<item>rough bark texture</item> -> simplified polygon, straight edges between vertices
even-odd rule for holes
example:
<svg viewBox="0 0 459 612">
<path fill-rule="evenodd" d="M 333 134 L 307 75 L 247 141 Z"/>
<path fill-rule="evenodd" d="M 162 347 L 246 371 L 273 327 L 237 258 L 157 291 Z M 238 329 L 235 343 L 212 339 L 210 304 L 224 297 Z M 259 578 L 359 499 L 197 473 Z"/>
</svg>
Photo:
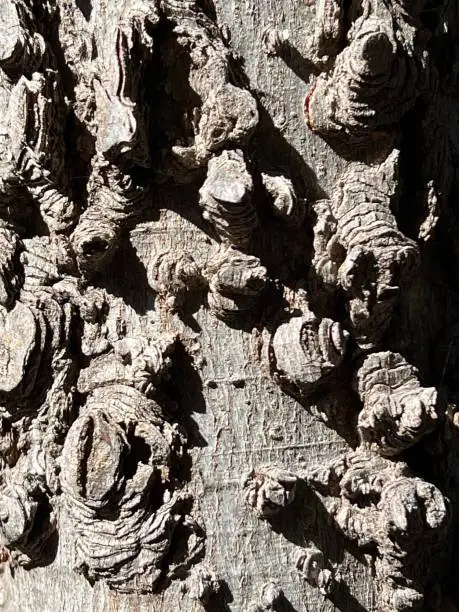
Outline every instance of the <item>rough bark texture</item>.
<svg viewBox="0 0 459 612">
<path fill-rule="evenodd" d="M 459 18 L 455 1 L 415 0 L 229 0 L 3 0 L 0 4 L 0 530 L 2 542 L 0 608 L 7 610 L 302 611 L 457 611 L 458 429 L 457 211 L 458 129 L 457 37 Z"/>
</svg>

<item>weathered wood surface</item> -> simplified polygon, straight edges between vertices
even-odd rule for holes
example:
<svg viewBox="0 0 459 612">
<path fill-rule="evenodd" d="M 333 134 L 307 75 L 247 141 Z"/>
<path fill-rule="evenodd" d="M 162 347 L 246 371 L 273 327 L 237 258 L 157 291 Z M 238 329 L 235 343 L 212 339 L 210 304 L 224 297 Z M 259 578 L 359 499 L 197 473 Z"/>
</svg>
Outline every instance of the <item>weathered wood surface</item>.
<svg viewBox="0 0 459 612">
<path fill-rule="evenodd" d="M 7 561 L 3 564 L 1 605 L 5 610 L 198 611 L 203 605 L 192 597 L 196 588 L 196 568 L 207 567 L 223 582 L 206 610 L 342 610 L 348 612 L 392 610 L 380 601 L 391 550 L 382 536 L 369 537 L 370 549 L 358 549 L 365 535 L 355 534 L 336 509 L 354 505 L 334 491 L 313 468 L 329 466 L 358 445 L 357 425 L 362 438 L 377 458 L 373 471 L 388 474 L 387 491 L 395 477 L 387 457 L 407 449 L 435 427 L 438 412 L 440 429 L 450 433 L 430 440 L 417 454 L 406 454 L 415 476 L 405 474 L 405 462 L 397 473 L 408 488 L 424 476 L 451 497 L 456 483 L 454 439 L 434 387 L 454 412 L 455 271 L 450 275 L 438 252 L 455 263 L 453 212 L 444 206 L 443 219 L 435 236 L 435 218 L 439 212 L 428 199 L 427 212 L 404 212 L 407 202 L 413 207 L 425 176 L 436 180 L 441 194 L 449 189 L 454 194 L 451 177 L 444 177 L 438 166 L 455 156 L 454 142 L 448 155 L 440 150 L 435 161 L 428 159 L 429 142 L 416 143 L 423 109 L 412 115 L 402 130 L 394 117 L 394 133 L 376 140 L 381 163 L 387 156 L 383 152 L 402 145 L 401 167 L 405 173 L 416 161 L 408 160 L 410 150 L 422 151 L 424 176 L 420 170 L 420 186 L 413 179 L 401 201 L 385 192 L 378 165 L 373 177 L 366 166 L 346 170 L 358 194 L 361 180 L 381 193 L 386 224 L 394 234 L 398 223 L 391 219 L 395 202 L 398 222 L 409 238 L 396 236 L 398 251 L 408 251 L 407 259 L 418 258 L 421 243 L 421 271 L 407 289 L 401 284 L 399 307 L 385 306 L 362 323 L 358 316 L 361 305 L 352 279 L 347 284 L 343 260 L 337 282 L 348 300 L 350 322 L 340 313 L 340 320 L 351 331 L 351 359 L 325 364 L 322 369 L 318 356 L 303 380 L 296 371 L 275 377 L 269 351 L 274 347 L 279 365 L 283 338 L 272 339 L 280 324 L 281 292 L 292 310 L 303 311 L 312 345 L 318 331 L 296 283 L 303 280 L 308 291 L 317 238 L 313 236 L 313 212 L 331 207 L 341 245 L 350 251 L 355 244 L 347 240 L 346 206 L 354 206 L 354 198 L 334 188 L 351 157 L 306 127 L 303 104 L 313 76 L 321 73 L 324 58 L 314 57 L 315 15 L 320 9 L 307 1 L 285 0 L 216 0 L 214 19 L 235 58 L 234 81 L 257 100 L 260 119 L 253 141 L 238 143 L 255 167 L 255 189 L 259 190 L 263 173 L 291 179 L 297 200 L 311 213 L 303 227 L 281 221 L 269 212 L 248 236 L 220 226 L 211 200 L 216 188 L 209 170 L 208 189 L 201 189 L 206 173 L 201 171 L 212 155 L 206 150 L 191 153 L 197 178 L 190 184 L 182 177 L 172 186 L 170 177 L 175 172 L 162 160 L 155 187 L 122 188 L 116 163 L 119 152 L 112 144 L 109 129 L 94 145 L 108 163 L 91 169 L 91 153 L 84 152 L 92 135 L 77 127 L 90 116 L 93 126 L 104 122 L 104 102 L 99 102 L 99 114 L 84 108 L 84 89 L 89 83 L 82 78 L 76 98 L 70 100 L 76 118 L 66 126 L 76 199 L 85 191 L 86 179 L 77 178 L 91 170 L 90 193 L 98 193 L 95 185 L 109 185 L 92 201 L 72 229 L 72 246 L 82 275 L 98 274 L 93 284 L 106 290 L 121 309 L 120 318 L 131 336 L 180 336 L 178 356 L 163 391 L 175 407 L 171 420 L 182 426 L 188 437 L 189 466 L 182 467 L 181 487 L 192 495 L 192 517 L 205 532 L 203 557 L 156 593 L 118 592 L 109 588 L 95 562 L 92 566 L 94 585 L 74 571 L 74 526 L 64 496 L 71 497 L 71 486 L 54 499 L 59 538 L 54 557 L 41 567 L 26 570 Z M 52 44 L 59 70 L 63 74 L 65 96 L 76 95 L 73 90 L 78 75 L 89 79 L 91 66 L 81 69 L 97 48 L 98 62 L 107 69 L 99 76 L 103 86 L 113 97 L 141 90 L 134 118 L 141 127 L 155 113 L 155 93 L 161 103 L 158 122 L 170 120 L 166 103 L 151 84 L 138 89 L 131 83 L 132 57 L 122 56 L 127 66 L 123 87 L 116 81 L 115 49 L 105 46 L 115 26 L 116 16 L 136 2 L 74 0 L 61 4 Z M 216 272 L 225 239 L 243 251 L 246 238 L 261 262 L 243 260 L 243 269 L 257 269 L 259 285 L 265 290 L 262 265 L 270 279 L 260 305 L 243 291 L 247 315 L 234 322 L 233 298 L 227 300 Z M 282 512 L 266 521 L 247 502 L 244 484 L 261 466 L 276 465 L 298 476 L 295 499 Z M 408 414 L 419 409 L 405 397 L 423 397 L 421 424 L 410 421 L 404 430 L 397 419 L 387 440 L 387 424 L 380 429 L 372 423 L 378 422 L 371 412 L 380 395 L 401 403 Z M 322 593 L 298 571 L 298 560 L 311 547 L 322 551 L 326 567 L 334 575 L 335 589 Z M 189 254 L 211 290 L 204 300 L 202 281 L 186 261 L 183 286 L 171 287 L 160 263 L 165 254 L 173 261 Z M 147 159 L 142 143 L 127 128 L 115 136 L 126 145 L 127 165 L 150 169 L 157 159 Z M 109 252 L 120 227 L 129 227 L 130 240 L 124 240 L 106 267 L 96 251 L 84 248 L 100 230 Z M 365 387 L 377 359 L 387 390 L 378 389 L 376 398 Z M 444 124 L 458 116 L 454 94 L 438 103 Z M 310 400 L 309 391 L 325 373 L 333 377 L 326 395 Z M 329 294 L 321 294 L 312 308 L 326 314 L 331 325 L 337 309 L 328 304 Z M 345 135 L 350 150 L 358 150 L 370 130 Z M 429 610 L 456 610 L 447 595 L 438 603 L 429 595 Z M 396 366 L 406 365 L 402 382 L 396 375 L 394 391 L 387 379 L 395 358 Z M 413 529 L 421 555 L 437 543 Z M 173 45 L 169 56 L 153 32 L 153 54 L 158 43 L 176 75 L 181 75 L 171 58 L 178 51 Z M 287 38 L 281 52 L 270 56 L 269 37 Z M 382 343 L 374 330 L 390 319 L 395 322 Z M 441 515 L 440 492 L 438 500 L 431 489 L 412 493 L 418 499 L 431 494 Z M 393 281 L 383 264 L 375 286 Z M 39 181 L 27 186 L 42 207 Z M 274 605 L 269 604 L 270 587 L 284 593 Z M 383 251 L 388 270 L 402 263 Z M 181 310 L 182 291 L 197 283 Z M 208 84 L 202 75 L 195 76 L 197 91 Z M 112 198 L 119 204 L 116 214 L 106 214 Z M 143 207 L 143 217 L 136 223 L 136 207 Z M 180 0 L 164 3 L 180 11 Z M 293 331 L 283 330 L 294 347 Z M 148 11 L 155 3 L 137 2 Z M 150 61 L 144 44 L 145 55 L 135 61 Z M 439 247 L 447 238 L 449 247 L 443 251 Z M 439 293 L 445 296 L 445 306 L 440 306 Z M 439 473 L 427 463 L 438 462 Z M 208 212 L 209 223 L 203 220 L 203 210 Z M 252 301 L 259 307 L 251 316 Z M 359 383 L 350 384 L 355 372 Z"/>
</svg>

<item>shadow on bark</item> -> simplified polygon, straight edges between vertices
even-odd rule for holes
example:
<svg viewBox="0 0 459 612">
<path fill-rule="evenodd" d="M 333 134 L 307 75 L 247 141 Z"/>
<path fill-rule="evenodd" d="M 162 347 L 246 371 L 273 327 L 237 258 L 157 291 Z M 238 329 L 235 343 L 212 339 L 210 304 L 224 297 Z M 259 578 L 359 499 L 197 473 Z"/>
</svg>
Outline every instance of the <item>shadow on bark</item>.
<svg viewBox="0 0 459 612">
<path fill-rule="evenodd" d="M 192 417 L 193 413 L 206 413 L 206 407 L 205 399 L 203 394 L 202 381 L 194 366 L 192 359 L 180 343 L 176 348 L 175 358 L 171 369 L 170 384 L 164 385 L 166 396 L 172 399 L 175 403 L 175 409 L 174 418 L 178 420 L 183 428 L 187 433 L 188 439 L 187 448 L 199 447 L 197 448 L 203 448 L 207 446 L 207 442 L 200 433 L 198 425 Z"/>
<path fill-rule="evenodd" d="M 120 247 L 115 254 L 111 263 L 97 279 L 98 284 L 117 297 L 121 297 L 127 305 L 132 307 L 138 315 L 145 315 L 147 311 L 154 309 L 154 296 L 153 292 L 149 286 L 145 266 L 140 260 L 132 244 L 126 239 L 120 243 Z"/>
<path fill-rule="evenodd" d="M 76 4 L 84 16 L 87 21 L 89 21 L 91 17 L 92 9 L 92 4 L 91 0 L 76 0 Z"/>
<path fill-rule="evenodd" d="M 232 603 L 234 599 L 232 595 L 231 591 L 226 581 L 222 580 L 221 579 L 219 592 L 215 594 L 202 606 L 206 612 L 231 612 L 231 608 L 228 604 Z"/>
<path fill-rule="evenodd" d="M 299 480 L 297 484 L 297 491 L 294 502 L 286 508 L 284 512 L 270 520 L 272 529 L 300 548 L 309 547 L 312 543 L 323 552 L 325 558 L 331 566 L 338 566 L 343 562 L 345 550 L 364 565 L 367 565 L 365 557 L 359 549 L 338 533 L 333 525 L 329 514 L 318 496 L 310 489 L 305 481 Z M 358 602 L 344 582 L 336 581 L 333 592 L 327 597 L 339 609 L 348 612 L 366 612 L 366 608 Z M 279 610 L 293 610 L 293 608 L 279 608 Z"/>
</svg>

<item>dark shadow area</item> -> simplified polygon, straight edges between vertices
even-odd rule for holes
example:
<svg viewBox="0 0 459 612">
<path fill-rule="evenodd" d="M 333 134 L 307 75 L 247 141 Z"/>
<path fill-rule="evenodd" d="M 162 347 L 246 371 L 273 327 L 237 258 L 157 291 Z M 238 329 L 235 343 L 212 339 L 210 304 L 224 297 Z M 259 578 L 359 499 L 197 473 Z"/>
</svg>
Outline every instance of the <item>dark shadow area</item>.
<svg viewBox="0 0 459 612">
<path fill-rule="evenodd" d="M 344 138 L 342 131 L 323 133 L 316 130 L 313 132 L 320 138 L 338 155 L 347 162 L 362 162 L 370 165 L 378 161 L 382 162 L 387 158 L 394 148 L 398 146 L 399 138 L 398 130 L 394 128 L 376 128 L 372 130 L 362 131 L 357 133 L 347 132 Z"/>
<path fill-rule="evenodd" d="M 228 327 L 250 333 L 255 329 L 261 330 L 275 313 L 277 313 L 282 306 L 282 295 L 275 283 L 268 282 L 266 288 L 260 295 L 256 296 L 253 302 L 247 300 L 247 296 L 241 295 L 240 300 L 233 293 L 230 297 L 236 309 L 223 312 L 219 312 L 216 317 L 225 323 Z M 204 302 L 204 305 L 209 308 L 208 302 Z"/>
<path fill-rule="evenodd" d="M 349 316 L 344 293 L 340 286 L 329 286 L 324 284 L 323 280 L 317 273 L 313 266 L 310 266 L 308 270 L 307 283 L 307 289 L 310 309 L 320 318 L 330 318 L 334 321 L 345 323 Z"/>
<path fill-rule="evenodd" d="M 322 391 L 311 395 L 307 402 L 298 402 L 320 422 L 337 433 L 340 437 L 344 439 L 351 448 L 355 449 L 360 443 L 357 427 L 358 414 L 361 409 L 360 399 L 355 391 L 351 387 L 351 376 L 350 362 L 342 364 L 332 376 L 333 381 L 326 383 Z M 311 412 L 311 405 L 315 406 Z"/>
<path fill-rule="evenodd" d="M 69 189 L 71 198 L 78 204 L 80 210 L 87 208 L 87 199 L 88 195 L 87 186 L 91 171 L 91 161 L 95 153 L 95 139 L 84 124 L 76 116 L 73 110 L 70 110 L 68 114 L 64 134 L 66 165 L 69 170 L 68 177 Z"/>
<path fill-rule="evenodd" d="M 266 267 L 270 276 L 278 283 L 294 288 L 301 282 L 308 278 L 310 261 L 312 257 L 312 244 L 313 238 L 309 219 L 307 213 L 303 223 L 298 227 L 292 227 L 275 216 L 261 180 L 261 172 L 277 175 L 282 175 L 291 180 L 298 204 L 328 197 L 319 185 L 315 174 L 299 153 L 286 139 L 279 128 L 274 125 L 272 118 L 262 103 L 258 99 L 259 126 L 251 147 L 250 156 L 257 161 L 253 171 L 255 190 L 254 198 L 262 231 L 256 231 L 250 246 L 251 253 L 257 256 Z"/>
<path fill-rule="evenodd" d="M 92 4 L 91 0 L 76 0 L 76 4 L 78 8 L 79 8 L 86 20 L 87 21 L 89 21 L 91 17 L 92 9 Z"/>
<path fill-rule="evenodd" d="M 344 439 L 351 448 L 356 448 L 360 442 L 357 426 L 358 415 L 362 407 L 361 401 L 353 386 L 354 374 L 361 355 L 360 351 L 354 342 L 350 339 L 347 346 L 343 361 L 338 365 L 326 376 L 317 382 L 312 389 L 303 389 L 294 382 L 285 377 L 283 372 L 278 370 L 274 353 L 270 353 L 270 373 L 282 391 L 299 403 L 313 418 L 334 431 Z M 278 310 L 277 317 L 270 320 L 274 324 L 272 330 L 267 326 L 273 335 L 278 325 L 282 323 L 282 313 Z M 284 312 L 286 321 L 291 317 Z"/>
<path fill-rule="evenodd" d="M 197 7 L 210 19 L 213 21 L 217 21 L 217 16 L 215 6 L 213 0 L 196 0 Z"/>
<path fill-rule="evenodd" d="M 148 207 L 144 210 L 140 220 L 147 222 L 157 220 L 161 208 L 169 210 L 184 218 L 209 237 L 218 242 L 218 237 L 212 224 L 203 219 L 201 209 L 199 205 L 199 196 L 198 192 L 205 177 L 203 173 L 201 183 L 193 182 L 189 184 L 182 185 L 169 182 L 158 186 L 157 191 L 153 196 L 152 206 Z"/>
<path fill-rule="evenodd" d="M 206 534 L 203 528 L 193 520 L 189 518 L 192 511 L 193 501 L 191 497 L 187 500 L 183 500 L 180 504 L 179 510 L 182 518 L 175 527 L 172 536 L 169 549 L 163 558 L 161 565 L 164 572 L 167 572 L 155 586 L 155 591 L 158 592 L 165 590 L 174 579 L 185 579 L 187 576 L 191 567 L 203 559 L 205 555 L 205 542 Z"/>
<path fill-rule="evenodd" d="M 22 238 L 31 238 L 35 236 L 40 236 L 49 235 L 49 229 L 44 222 L 36 201 L 31 196 L 22 184 L 16 191 L 13 205 L 7 204 L 6 209 L 1 210 L 2 217 L 7 218 L 9 222 L 13 224 L 16 232 Z"/>
<path fill-rule="evenodd" d="M 286 139 L 279 128 L 275 126 L 272 118 L 258 97 L 259 125 L 253 143 L 251 151 L 253 158 L 257 160 L 257 170 L 262 171 L 276 171 L 284 174 L 292 181 L 297 197 L 306 198 L 310 201 L 326 198 L 327 194 L 321 187 L 314 172 L 306 163 L 301 155 Z M 309 129 L 305 124 L 305 130 Z"/>
<path fill-rule="evenodd" d="M 297 493 L 293 502 L 279 515 L 272 518 L 269 522 L 274 532 L 281 534 L 288 540 L 297 546 L 303 548 L 310 546 L 311 541 L 323 553 L 325 558 L 330 564 L 337 565 L 343 562 L 345 550 L 361 563 L 367 565 L 366 560 L 361 550 L 341 534 L 317 494 L 302 479 L 297 482 Z M 344 583 L 336 582 L 336 588 L 328 598 L 341 610 L 356 612 L 366 612 L 366 610 L 355 598 Z"/>
<path fill-rule="evenodd" d="M 202 382 L 200 375 L 193 363 L 194 362 L 181 343 L 177 343 L 170 373 L 169 382 L 166 382 L 161 386 L 165 394 L 175 405 L 175 409 L 172 415 L 174 419 L 179 422 L 187 433 L 188 442 L 187 444 L 188 448 L 198 447 L 203 448 L 207 446 L 207 442 L 202 436 L 196 423 L 192 417 L 193 413 L 206 413 L 206 407 L 205 399 L 203 395 Z"/>
<path fill-rule="evenodd" d="M 273 531 L 281 534 L 292 543 L 303 548 L 311 541 L 324 553 L 325 558 L 335 565 L 343 562 L 344 550 L 349 552 L 362 563 L 366 564 L 365 558 L 361 551 L 342 535 L 317 494 L 311 489 L 305 481 L 299 480 L 297 484 L 297 492 L 294 501 L 279 515 L 274 517 L 269 521 Z"/>
<path fill-rule="evenodd" d="M 459 430 L 451 421 L 447 420 L 437 434 L 439 439 L 436 441 L 437 455 L 430 457 L 423 456 L 422 467 L 423 471 L 430 474 L 434 472 L 435 478 L 431 479 L 449 499 L 451 516 L 451 522 L 448 536 L 441 551 L 445 559 L 439 559 L 438 553 L 430 558 L 437 560 L 437 566 L 440 574 L 444 595 L 448 595 L 457 605 L 459 601 L 459 584 L 457 578 L 457 574 L 459 566 L 459 448 Z M 448 395 L 448 399 L 451 408 L 455 409 L 459 404 L 459 395 L 457 393 Z M 451 606 L 451 610 L 456 609 Z M 415 467 L 419 467 L 418 463 Z"/>
<path fill-rule="evenodd" d="M 255 231 L 250 247 L 250 253 L 260 258 L 261 262 L 267 269 L 269 275 L 277 284 L 281 283 L 290 288 L 296 288 L 307 277 L 312 250 L 312 243 L 306 227 L 296 228 L 290 228 L 280 220 L 267 217 L 268 210 L 259 215 L 262 231 Z"/>
<path fill-rule="evenodd" d="M 441 17 L 443 12 L 444 4 L 441 0 L 428 0 L 423 4 L 423 9 L 420 13 L 420 18 L 424 26 L 434 33 L 439 24 L 439 20 Z M 442 40 L 443 36 L 438 36 L 439 39 Z"/>
<path fill-rule="evenodd" d="M 422 439 L 422 444 L 418 444 L 408 449 L 400 457 L 405 461 L 413 473 L 423 479 L 436 485 L 443 491 L 445 490 L 444 474 L 448 468 L 444 454 L 445 449 L 442 437 L 442 432 L 445 426 L 443 415 L 440 415 L 440 423 L 438 429 L 427 435 Z M 456 467 L 459 468 L 459 463 Z"/>
<path fill-rule="evenodd" d="M 335 605 L 337 610 L 344 612 L 368 612 L 368 609 L 358 602 L 350 592 L 349 588 L 345 582 L 342 580 L 336 583 L 332 593 L 327 598 Z"/>
<path fill-rule="evenodd" d="M 154 309 L 154 294 L 149 286 L 145 267 L 138 257 L 136 251 L 126 236 L 126 239 L 120 241 L 120 245 L 111 262 L 93 281 L 97 281 L 97 285 L 103 287 L 116 297 L 120 297 L 140 315 L 144 315 L 149 310 Z"/>
<path fill-rule="evenodd" d="M 459 544 L 457 515 L 459 511 L 458 483 L 459 463 L 457 426 L 452 425 L 448 412 L 454 414 L 458 405 L 459 378 L 457 374 L 458 352 L 458 335 L 459 228 L 457 171 L 459 167 L 459 155 L 456 132 L 457 116 L 455 95 L 457 91 L 457 70 L 452 68 L 458 57 L 457 23 L 443 26 L 448 33 L 442 34 L 437 31 L 428 43 L 429 55 L 438 74 L 439 92 L 433 97 L 420 97 L 415 106 L 402 120 L 400 174 L 403 178 L 403 192 L 398 208 L 394 211 L 401 231 L 419 242 L 421 253 L 421 266 L 419 277 L 402 298 L 395 317 L 391 339 L 404 338 L 404 346 L 395 345 L 408 361 L 420 369 L 420 377 L 423 385 L 436 387 L 439 397 L 437 408 L 439 418 L 435 431 L 423 438 L 422 442 L 404 452 L 402 457 L 416 476 L 436 485 L 449 500 L 452 519 L 448 535 L 440 551 L 432 549 L 429 557 L 430 569 L 437 573 L 444 595 L 450 597 L 450 607 L 444 602 L 444 610 L 453 610 L 459 601 L 457 574 L 459 563 L 458 550 Z M 440 1 L 427 1 L 420 17 L 424 25 L 432 31 L 438 27 L 440 15 L 445 18 L 449 15 Z M 429 234 L 422 241 L 417 237 L 427 219 Z M 439 609 L 426 603 L 425 610 Z M 432 203 L 431 187 L 435 198 Z"/>
<path fill-rule="evenodd" d="M 189 291 L 183 304 L 178 311 L 177 314 L 183 323 L 195 333 L 200 333 L 202 330 L 199 324 L 193 316 L 205 302 L 206 298 L 206 291 L 204 287 L 201 289 L 197 289 L 193 291 Z"/>
<path fill-rule="evenodd" d="M 284 43 L 278 55 L 288 67 L 291 70 L 295 73 L 297 77 L 307 84 L 312 76 L 318 75 L 322 70 L 307 58 L 301 55 L 297 48 L 295 47 L 287 40 Z"/>
<path fill-rule="evenodd" d="M 60 75 L 59 84 L 63 93 L 70 103 L 67 104 L 64 130 L 65 156 L 65 165 L 68 170 L 67 176 L 68 184 L 59 187 L 69 191 L 68 195 L 81 209 L 85 208 L 87 199 L 87 184 L 89 177 L 91 165 L 91 159 L 95 152 L 95 139 L 84 124 L 77 117 L 71 107 L 71 103 L 75 101 L 75 88 L 77 84 L 77 77 L 72 71 L 66 59 L 59 32 L 61 20 L 60 12 L 57 8 L 52 20 L 47 20 L 45 12 L 41 19 L 45 32 L 45 38 L 49 47 L 49 54 L 51 58 L 51 67 L 56 69 Z M 90 9 L 91 5 L 90 0 L 80 0 L 79 7 L 84 14 L 83 6 Z"/>
<path fill-rule="evenodd" d="M 276 612 L 301 612 L 296 608 L 291 604 L 291 603 L 286 597 L 284 593 L 282 593 L 278 600 L 275 603 L 273 607 L 273 611 Z"/>
<path fill-rule="evenodd" d="M 194 142 L 193 117 L 194 109 L 199 109 L 203 103 L 190 84 L 191 59 L 187 51 L 177 40 L 177 34 L 173 30 L 173 24 L 171 23 L 156 30 L 154 35 L 156 50 L 150 71 L 150 75 L 155 77 L 149 79 L 149 99 L 154 101 L 154 110 L 151 114 L 149 142 L 152 155 L 153 181 L 159 185 L 170 182 L 187 186 L 199 182 L 205 168 L 189 168 L 190 164 L 184 163 L 172 153 L 172 145 Z"/>
<path fill-rule="evenodd" d="M 424 100 L 419 99 L 414 106 L 403 118 L 401 122 L 401 135 L 399 169 L 400 176 L 403 176 L 403 189 L 400 194 L 400 199 L 394 212 L 399 227 L 404 234 L 412 239 L 417 240 L 421 224 L 429 214 L 428 205 L 428 179 L 432 179 L 436 187 L 445 178 L 449 169 L 450 161 L 447 156 L 441 155 L 444 151 L 442 146 L 438 146 L 441 140 L 447 140 L 448 136 L 445 128 L 442 124 L 441 117 L 431 117 L 431 108 Z M 438 195 L 440 208 L 444 208 L 450 193 L 445 193 L 443 188 Z M 432 228 L 431 233 L 436 234 L 436 228 Z M 422 243 L 420 248 L 427 248 Z M 431 245 L 426 246 L 430 251 Z"/>
<path fill-rule="evenodd" d="M 57 8 L 52 20 L 45 21 L 46 34 L 45 38 L 50 48 L 54 61 L 53 63 L 59 72 L 63 89 L 65 94 L 71 102 L 75 100 L 75 87 L 77 83 L 77 79 L 71 70 L 66 60 L 63 47 L 59 36 L 59 32 L 61 21 L 60 10 Z"/>
<path fill-rule="evenodd" d="M 37 511 L 33 519 L 33 526 L 27 537 L 27 542 L 23 547 L 19 545 L 16 547 L 21 550 L 31 558 L 31 562 L 26 565 L 26 569 L 31 569 L 51 565 L 54 561 L 57 555 L 59 540 L 59 535 L 56 526 L 56 519 L 52 517 L 52 512 L 50 504 L 47 498 L 43 495 L 38 501 L 39 503 Z"/>
<path fill-rule="evenodd" d="M 297 481 L 295 500 L 280 513 L 269 520 L 270 525 L 274 532 L 282 534 L 287 540 L 300 547 L 305 547 L 308 542 L 310 534 L 320 524 L 322 528 L 326 527 L 326 518 L 328 515 L 323 514 L 317 503 L 317 497 L 303 480 Z M 336 535 L 327 528 L 326 528 L 327 534 L 330 538 L 327 542 L 331 545 L 336 539 Z M 339 552 L 337 548 L 332 546 L 332 559 L 335 559 Z"/>
<path fill-rule="evenodd" d="M 231 609 L 228 604 L 232 603 L 234 599 L 231 592 L 229 587 L 226 581 L 222 580 L 220 582 L 220 587 L 219 591 L 211 596 L 207 602 L 203 603 L 203 609 L 207 612 L 231 612 Z"/>
</svg>

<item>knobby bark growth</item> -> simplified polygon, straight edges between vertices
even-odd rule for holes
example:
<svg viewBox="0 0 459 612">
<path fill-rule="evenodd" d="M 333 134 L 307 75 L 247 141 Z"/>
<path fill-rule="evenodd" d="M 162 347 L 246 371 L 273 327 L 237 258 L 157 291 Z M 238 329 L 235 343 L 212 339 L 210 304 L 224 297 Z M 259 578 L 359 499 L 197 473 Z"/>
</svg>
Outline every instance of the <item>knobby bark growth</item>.
<svg viewBox="0 0 459 612">
<path fill-rule="evenodd" d="M 458 496 L 458 316 L 456 211 L 459 108 L 457 40 L 459 16 L 455 3 L 441 0 L 319 0 L 315 3 L 189 0 L 68 1 L 4 0 L 0 7 L 0 531 L 3 547 L 3 599 L 8 609 L 38 609 L 69 609 L 301 610 L 455 611 L 459 598 L 455 581 Z M 52 588 L 53 570 L 70 588 Z"/>
</svg>

